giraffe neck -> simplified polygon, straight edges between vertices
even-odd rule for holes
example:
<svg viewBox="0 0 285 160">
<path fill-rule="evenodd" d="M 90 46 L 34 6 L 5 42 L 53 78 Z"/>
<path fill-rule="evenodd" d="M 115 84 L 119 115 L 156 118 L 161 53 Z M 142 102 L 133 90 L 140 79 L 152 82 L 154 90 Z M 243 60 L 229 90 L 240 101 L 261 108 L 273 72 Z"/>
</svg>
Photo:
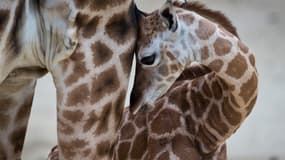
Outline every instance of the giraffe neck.
<svg viewBox="0 0 285 160">
<path fill-rule="evenodd" d="M 189 18 L 188 21 L 181 21 L 180 25 L 180 32 L 183 37 L 182 44 L 185 44 L 186 52 L 182 53 L 183 55 L 178 57 L 183 57 L 181 61 L 186 61 L 183 63 L 187 66 L 195 61 L 200 63 L 216 73 L 218 77 L 222 80 L 231 91 L 231 93 L 239 106 L 248 106 L 251 101 L 255 99 L 257 94 L 256 86 L 257 82 L 257 73 L 254 62 L 254 57 L 252 53 L 250 53 L 248 49 L 239 39 L 228 32 L 221 27 L 194 13 L 187 13 Z M 183 13 L 180 18 L 186 17 L 184 12 L 184 16 Z M 248 85 L 253 85 L 249 88 L 246 88 L 250 86 Z M 189 19 L 193 19 L 190 21 L 189 23 Z"/>
<path fill-rule="evenodd" d="M 257 83 L 258 77 L 253 54 L 249 50 L 240 40 L 224 29 L 200 16 L 194 13 L 186 11 L 178 15 L 180 19 L 180 29 L 183 39 L 180 43 L 185 44 L 186 51 L 180 55 L 185 62 L 186 66 L 192 62 L 198 62 L 208 68 L 213 72 L 193 81 L 189 86 L 190 101 L 194 103 L 194 112 L 188 116 L 190 121 L 194 121 L 193 133 L 196 135 L 201 153 L 206 154 L 210 154 L 225 142 L 226 139 L 236 131 L 251 111 L 256 101 L 258 88 Z M 200 103 L 205 108 L 198 108 Z"/>
<path fill-rule="evenodd" d="M 35 84 L 36 83 L 35 79 L 19 79 L 16 77 L 8 77 L 0 86 L 0 145 L 0 158 L 5 160 L 10 159 L 21 159 L 21 155 L 22 151 L 28 122 L 31 109 L 32 102 L 34 94 Z"/>
<path fill-rule="evenodd" d="M 116 138 L 116 134 L 122 114 L 128 85 L 128 81 L 131 65 L 132 57 L 136 36 L 136 23 L 134 15 L 134 6 L 132 0 L 99 2 L 95 1 L 84 1 L 74 0 L 75 7 L 78 9 L 76 20 L 76 25 L 79 29 L 78 32 L 79 44 L 76 50 L 71 57 L 63 61 L 51 69 L 52 76 L 55 82 L 57 93 L 57 109 L 59 153 L 60 159 L 103 159 L 101 160 L 111 159 L 112 154 L 111 149 Z"/>
</svg>

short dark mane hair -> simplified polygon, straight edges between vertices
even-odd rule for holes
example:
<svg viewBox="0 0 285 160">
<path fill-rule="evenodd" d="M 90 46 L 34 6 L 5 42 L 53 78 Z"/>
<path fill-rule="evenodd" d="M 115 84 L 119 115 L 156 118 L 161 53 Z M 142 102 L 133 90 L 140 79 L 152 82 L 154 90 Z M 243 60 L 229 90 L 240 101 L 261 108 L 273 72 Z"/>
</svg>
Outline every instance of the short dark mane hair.
<svg viewBox="0 0 285 160">
<path fill-rule="evenodd" d="M 210 9 L 203 4 L 199 2 L 195 1 L 187 2 L 182 2 L 177 1 L 173 2 L 173 4 L 174 6 L 185 9 L 191 11 L 195 12 L 200 15 L 205 17 L 220 25 L 225 29 L 234 35 L 239 38 L 236 28 L 229 19 L 229 18 L 225 16 L 222 12 Z"/>
</svg>

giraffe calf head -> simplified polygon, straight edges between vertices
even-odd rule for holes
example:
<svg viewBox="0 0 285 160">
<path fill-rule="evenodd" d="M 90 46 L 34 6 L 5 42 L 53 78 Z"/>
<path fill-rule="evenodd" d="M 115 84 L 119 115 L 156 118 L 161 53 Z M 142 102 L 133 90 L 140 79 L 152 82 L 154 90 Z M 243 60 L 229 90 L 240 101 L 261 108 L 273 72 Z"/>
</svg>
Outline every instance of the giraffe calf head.
<svg viewBox="0 0 285 160">
<path fill-rule="evenodd" d="M 168 92 L 167 91 L 180 75 L 183 72 L 185 64 L 185 57 L 180 54 L 182 47 L 180 43 L 181 38 L 180 34 L 178 21 L 176 13 L 171 3 L 167 2 L 160 10 L 154 12 L 149 15 L 144 15 L 139 18 L 139 33 L 136 51 L 137 61 L 137 65 L 135 81 L 134 87 L 132 91 L 130 104 L 130 108 L 132 112 L 136 113 L 144 104 L 148 103 L 152 104 L 157 99 L 165 93 Z"/>
</svg>

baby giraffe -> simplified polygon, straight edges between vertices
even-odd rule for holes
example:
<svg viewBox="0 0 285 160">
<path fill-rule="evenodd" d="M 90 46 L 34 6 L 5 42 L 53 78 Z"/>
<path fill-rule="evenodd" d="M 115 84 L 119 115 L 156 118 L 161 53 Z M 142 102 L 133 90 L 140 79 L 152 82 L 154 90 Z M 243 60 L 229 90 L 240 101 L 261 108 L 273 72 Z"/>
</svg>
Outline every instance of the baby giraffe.
<svg viewBox="0 0 285 160">
<path fill-rule="evenodd" d="M 251 111 L 256 101 L 258 89 L 258 78 L 254 56 L 235 34 L 205 16 L 200 15 L 189 9 L 196 4 L 177 2 L 173 3 L 167 2 L 161 9 L 150 14 L 141 16 L 139 22 L 140 29 L 137 50 L 137 59 L 138 63 L 135 82 L 131 97 L 130 113 L 126 113 L 115 152 L 115 159 L 129 159 L 166 160 L 170 159 L 189 160 L 200 160 L 227 159 L 216 156 L 222 150 L 226 140 L 237 130 Z M 190 67 L 195 62 L 209 70 L 206 74 L 191 80 L 183 80 L 176 85 L 172 86 L 186 68 Z M 135 119 L 129 123 L 128 119 Z"/>
</svg>

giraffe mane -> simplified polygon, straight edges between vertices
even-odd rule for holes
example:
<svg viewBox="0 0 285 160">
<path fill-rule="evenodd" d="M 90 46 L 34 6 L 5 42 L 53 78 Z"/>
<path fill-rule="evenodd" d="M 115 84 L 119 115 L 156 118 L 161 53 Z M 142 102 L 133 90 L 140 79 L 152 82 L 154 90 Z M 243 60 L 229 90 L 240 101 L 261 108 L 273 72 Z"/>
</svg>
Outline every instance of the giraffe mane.
<svg viewBox="0 0 285 160">
<path fill-rule="evenodd" d="M 226 29 L 228 31 L 234 35 L 239 38 L 236 28 L 232 23 L 227 16 L 225 16 L 222 12 L 210 9 L 204 4 L 197 1 L 186 2 L 182 2 L 176 1 L 172 3 L 174 4 L 173 5 L 180 8 L 195 12 L 216 23 L 220 25 Z"/>
</svg>

